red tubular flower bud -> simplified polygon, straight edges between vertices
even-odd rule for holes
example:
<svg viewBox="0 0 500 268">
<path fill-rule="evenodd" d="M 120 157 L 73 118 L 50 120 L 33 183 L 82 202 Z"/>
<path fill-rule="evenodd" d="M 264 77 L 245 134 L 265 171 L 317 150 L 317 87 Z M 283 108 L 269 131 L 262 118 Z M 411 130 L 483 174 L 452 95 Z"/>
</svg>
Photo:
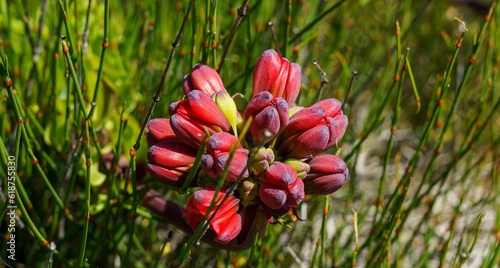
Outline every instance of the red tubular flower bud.
<svg viewBox="0 0 500 268">
<path fill-rule="evenodd" d="M 244 210 L 240 213 L 242 218 L 242 228 L 238 235 L 230 241 L 221 242 L 215 238 L 217 238 L 217 234 L 211 230 L 202 237 L 202 241 L 206 242 L 217 248 L 233 251 L 238 251 L 250 248 L 253 244 L 256 234 L 263 235 L 264 230 L 267 223 L 265 219 L 264 214 L 260 206 L 255 203 L 244 208 Z M 167 223 L 175 225 L 179 229 L 188 234 L 192 234 L 192 228 L 187 224 L 186 219 L 183 215 L 183 211 L 180 206 L 171 200 L 165 199 L 163 195 L 153 190 L 148 190 L 141 202 L 141 204 L 155 214 L 162 218 Z"/>
<path fill-rule="evenodd" d="M 206 65 L 200 64 L 196 64 L 192 69 L 191 73 L 185 76 L 183 84 L 185 94 L 187 95 L 190 92 L 196 89 L 201 91 L 209 95 L 209 96 L 225 89 L 224 85 L 220 76 L 214 69 Z"/>
<path fill-rule="evenodd" d="M 343 115 L 340 109 L 340 101 L 333 99 L 327 99 L 307 108 L 300 110 L 290 117 L 289 123 L 281 132 L 278 138 L 277 145 L 278 150 L 281 155 L 286 158 L 301 158 L 312 155 L 318 154 L 332 147 L 337 144 L 344 134 L 348 123 L 347 117 Z"/>
<path fill-rule="evenodd" d="M 209 219 L 218 207 L 219 209 L 210 223 L 209 230 L 213 231 L 216 235 L 214 240 L 222 243 L 226 243 L 232 240 L 240 233 L 242 226 L 242 217 L 238 212 L 240 200 L 233 196 L 227 198 L 223 204 L 222 201 L 226 195 L 225 189 L 222 189 L 217 196 L 217 204 L 208 216 Z M 189 198 L 188 203 L 183 213 L 183 216 L 186 220 L 189 226 L 194 230 L 196 229 L 198 224 L 206 213 L 215 194 L 215 187 L 213 186 L 195 192 L 193 196 Z"/>
<path fill-rule="evenodd" d="M 261 187 L 259 191 L 259 196 L 262 202 L 268 207 L 274 210 L 278 210 L 285 207 L 290 208 L 295 207 L 304 199 L 304 183 L 297 176 L 297 172 L 291 167 L 283 163 L 275 161 L 266 171 L 264 176 L 262 176 L 258 179 L 261 181 Z"/>
<path fill-rule="evenodd" d="M 330 194 L 340 189 L 347 179 L 349 172 L 345 162 L 340 158 L 334 155 L 327 154 L 314 157 L 314 158 L 309 161 L 310 170 L 305 179 L 303 180 L 306 194 L 314 194 L 318 195 L 323 194 Z"/>
<path fill-rule="evenodd" d="M 295 63 L 290 63 L 287 59 L 283 58 L 273 49 L 270 49 L 263 52 L 261 56 L 256 63 L 253 74 L 253 86 L 252 95 L 254 96 L 263 91 L 268 91 L 275 97 L 283 97 L 290 107 L 295 101 L 300 90 L 301 74 L 301 70 L 299 65 Z"/>
<path fill-rule="evenodd" d="M 330 118 L 332 126 L 336 126 L 336 128 L 332 130 L 329 140 L 328 144 L 326 145 L 325 150 L 337 144 L 338 142 L 343 136 L 346 130 L 348 122 L 348 117 L 342 114 L 341 107 L 342 106 L 340 101 L 334 98 L 326 99 L 316 103 L 311 107 L 320 107 L 324 110 L 327 117 Z"/>
<path fill-rule="evenodd" d="M 205 129 L 211 134 L 223 131 L 229 131 L 231 127 L 229 122 L 222 112 L 211 98 L 206 94 L 198 90 L 193 90 L 186 95 L 186 99 L 178 102 L 172 103 L 170 107 L 170 124 L 177 138 L 186 144 L 198 149 L 205 135 Z"/>
<path fill-rule="evenodd" d="M 157 118 L 155 119 L 151 119 L 148 123 L 148 127 L 149 131 L 147 135 L 147 137 L 148 145 L 151 146 L 161 141 L 171 139 L 176 139 L 176 138 L 175 134 L 170 125 L 170 120 L 166 118 Z"/>
<path fill-rule="evenodd" d="M 274 98 L 272 94 L 266 91 L 257 94 L 249 101 L 244 114 L 246 118 L 253 117 L 249 132 L 253 145 L 262 145 L 272 140 L 281 129 L 288 124 L 288 106 L 283 98 Z"/>
<path fill-rule="evenodd" d="M 300 90 L 301 78 L 301 69 L 299 64 L 295 63 L 291 63 L 290 66 L 289 70 L 286 84 L 285 89 L 283 94 L 283 98 L 286 100 L 290 107 L 291 106 L 292 106 L 297 98 Z"/>
<path fill-rule="evenodd" d="M 179 187 L 183 185 L 184 181 L 188 174 L 196 157 L 197 151 L 189 146 L 185 145 L 177 140 L 164 140 L 152 146 L 151 147 L 148 153 L 148 161 L 147 168 L 150 174 L 158 181 L 167 185 Z"/>
<path fill-rule="evenodd" d="M 206 149 L 206 153 L 201 157 L 201 167 L 210 177 L 215 178 L 221 177 L 228 162 L 231 149 L 238 143 L 238 138 L 226 132 L 219 132 L 212 135 Z M 231 161 L 226 179 L 229 181 L 235 181 L 243 171 L 242 178 L 248 178 L 249 174 L 247 168 L 248 150 L 239 145 L 236 150 Z"/>
</svg>

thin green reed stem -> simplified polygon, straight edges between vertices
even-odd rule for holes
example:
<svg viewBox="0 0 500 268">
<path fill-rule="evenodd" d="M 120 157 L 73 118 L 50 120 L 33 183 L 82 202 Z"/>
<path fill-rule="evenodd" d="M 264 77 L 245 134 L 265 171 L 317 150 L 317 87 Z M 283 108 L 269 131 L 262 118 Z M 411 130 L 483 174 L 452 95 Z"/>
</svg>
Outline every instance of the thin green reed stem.
<svg viewBox="0 0 500 268">
<path fill-rule="evenodd" d="M 137 191 L 137 181 L 136 156 L 136 152 L 132 147 L 129 153 L 131 157 L 131 169 L 130 169 L 132 181 L 132 215 L 128 228 L 129 233 L 128 237 L 129 241 L 124 261 L 124 265 L 128 265 L 130 255 L 132 247 L 132 242 L 135 235 L 135 219 L 137 215 L 138 196 Z M 119 148 L 117 145 L 117 149 Z M 123 266 L 126 267 L 128 266 Z"/>
<path fill-rule="evenodd" d="M 45 265 L 45 268 L 52 268 L 53 266 L 53 254 L 56 253 L 56 246 L 55 242 L 51 241 L 48 247 L 49 247 L 50 252 Z"/>
<path fill-rule="evenodd" d="M 30 72 L 29 78 L 27 84 L 26 90 L 27 92 L 27 96 L 30 97 L 35 77 L 38 73 L 36 68 L 41 54 L 43 50 L 43 48 L 40 44 L 44 25 L 47 12 L 48 0 L 43 0 L 41 6 L 41 12 L 38 24 L 38 28 L 36 38 L 34 41 L 32 49 L 33 49 L 33 53 L 32 60 L 33 63 Z"/>
<path fill-rule="evenodd" d="M 282 57 L 288 58 L 289 57 L 288 52 L 289 51 L 288 47 L 292 44 L 288 42 L 289 34 L 292 20 L 291 17 L 292 2 L 293 1 L 289 0 L 285 2 L 285 13 L 286 19 L 285 17 L 284 21 L 283 42 Z"/>
<path fill-rule="evenodd" d="M 195 0 L 191 0 L 189 4 L 188 8 L 184 17 L 180 28 L 178 32 L 175 40 L 172 44 L 172 48 L 163 73 L 159 84 L 154 95 L 152 96 L 153 101 L 145 117 L 133 148 L 136 152 L 140 146 L 140 142 L 148 121 L 150 120 L 153 111 L 156 105 L 160 101 L 160 97 L 163 91 L 166 78 L 169 69 L 175 53 L 176 48 L 179 46 L 182 34 L 188 18 L 191 10 L 194 4 Z"/>
<path fill-rule="evenodd" d="M 192 34 L 191 50 L 190 57 L 190 66 L 194 66 L 197 58 L 198 58 L 196 55 L 196 47 L 198 34 L 197 33 L 198 26 L 198 22 L 196 19 L 197 14 L 196 13 L 196 6 L 192 11 L 192 17 L 193 17 L 191 26 Z"/>
<path fill-rule="evenodd" d="M 246 14 L 247 7 L 249 2 L 249 0 L 244 0 L 240 8 L 238 8 L 237 13 L 238 15 L 233 25 L 233 27 L 227 41 L 225 45 L 223 54 L 222 55 L 219 63 L 216 69 L 220 73 L 224 64 L 225 60 L 226 57 L 232 43 L 232 41 L 239 26 L 239 25 L 243 19 Z"/>
<path fill-rule="evenodd" d="M 479 236 L 481 232 L 480 231 L 481 224 L 485 214 L 485 212 L 480 212 L 476 218 L 473 230 L 465 230 L 466 233 L 460 238 L 460 242 L 458 246 L 457 245 L 457 250 L 455 254 L 455 265 L 460 264 L 458 265 L 463 265 L 470 256 L 477 242 Z M 465 192 L 469 192 L 469 190 L 475 188 L 473 183 L 477 183 L 479 177 L 478 174 L 479 173 L 477 170 L 476 175 L 474 180 L 469 181 L 472 183 L 466 184 Z M 466 240 L 466 245 L 462 246 L 462 241 Z M 463 201 L 465 199 L 465 195 L 462 198 Z M 472 235 L 472 239 L 470 238 Z M 462 204 L 462 202 L 459 203 Z"/>
<path fill-rule="evenodd" d="M 491 251 L 492 253 L 490 256 L 489 260 L 487 263 L 485 260 L 484 264 L 488 263 L 489 264 L 482 267 L 494 267 L 497 262 L 497 259 L 500 254 L 500 241 L 497 241 L 495 245 L 493 250 Z"/>
<path fill-rule="evenodd" d="M 205 22 L 203 26 L 204 30 L 201 39 L 202 37 L 202 46 L 201 51 L 202 49 L 202 54 L 201 63 L 206 64 L 207 66 L 208 62 L 209 50 L 208 52 L 209 42 L 208 43 L 209 38 L 208 35 L 210 30 L 209 25 L 209 20 L 205 20 Z M 205 14 L 208 18 L 210 13 L 211 0 L 206 0 L 205 10 Z"/>
<path fill-rule="evenodd" d="M 357 257 L 359 251 L 359 247 L 358 222 L 358 214 L 356 210 L 352 209 L 354 215 L 353 216 L 354 233 L 355 237 L 355 247 L 353 251 L 352 256 L 351 267 L 356 267 L 356 263 Z"/>
<path fill-rule="evenodd" d="M 8 166 L 8 162 L 10 161 L 8 158 L 9 153 L 8 153 L 2 138 L 0 138 L 1 159 L 2 161 L 1 162 L 2 166 L 7 168 Z M 8 197 L 4 196 L 2 191 L 0 194 L 1 197 L 5 197 L 5 200 L 0 211 L 1 212 L 0 217 L 0 222 L 3 222 L 3 219 L 6 214 L 7 208 L 9 206 Z M 2 173 L 2 182 L 4 186 L 4 187 L 8 187 L 8 183 L 7 178 L 11 177 L 11 174 L 8 174 L 9 170 L 5 169 L 5 176 L 4 178 Z M 18 166 L 16 162 L 13 166 Z M 15 160 L 17 160 L 17 157 L 15 157 Z"/>
<path fill-rule="evenodd" d="M 329 8 L 328 8 L 319 15 L 312 21 L 296 34 L 287 42 L 291 44 L 305 33 L 307 32 L 319 22 L 327 15 L 342 5 L 347 0 L 341 0 L 339 1 Z"/>
<path fill-rule="evenodd" d="M 88 0 L 87 9 L 84 26 L 82 38 L 81 42 L 82 42 L 81 48 L 82 46 L 81 55 L 81 59 L 83 59 L 88 49 L 88 36 L 89 32 L 88 28 L 89 28 L 90 17 L 90 13 L 92 5 L 92 0 Z"/>
<path fill-rule="evenodd" d="M 447 239 L 443 249 L 440 255 L 440 260 L 438 268 L 439 267 L 444 267 L 444 265 L 446 258 L 447 254 L 449 250 L 452 239 L 454 237 L 455 231 L 455 227 L 458 216 L 459 215 L 455 214 L 453 218 L 451 220 L 448 229 L 450 230 L 449 235 Z M 457 213 L 459 212 L 457 211 L 454 212 Z"/>
<path fill-rule="evenodd" d="M 190 187 L 195 176 L 198 171 L 199 166 L 206 147 L 210 138 L 210 137 L 209 133 L 205 133 L 205 137 L 203 139 L 201 143 L 194 162 L 186 179 L 183 185 L 179 190 L 179 193 L 186 193 L 187 191 Z"/>
<path fill-rule="evenodd" d="M 216 36 L 217 31 L 216 26 L 216 16 L 217 12 L 218 0 L 211 0 L 210 3 L 211 8 L 211 12 L 209 21 L 210 33 L 209 31 L 210 41 L 210 49 L 211 47 L 210 53 L 210 57 L 211 65 L 214 65 L 215 68 L 216 56 L 216 52 L 218 44 L 217 45 Z"/>
<path fill-rule="evenodd" d="M 0 221 L 3 222 L 3 219 L 7 212 L 7 207 L 9 206 L 8 197 L 6 197 L 6 199 L 2 206 L 1 205 L 0 212 L 1 212 L 0 217 Z"/>
<path fill-rule="evenodd" d="M 74 48 L 75 44 L 75 43 L 72 42 L 71 31 L 70 32 L 68 21 L 67 22 L 68 14 L 67 16 L 68 2 L 65 0 L 63 4 L 63 0 L 59 0 L 58 3 L 62 13 L 63 24 L 64 24 L 66 32 L 66 38 L 68 39 L 69 45 L 69 52 L 71 56 L 71 58 L 76 58 L 75 53 L 76 53 Z"/>
<path fill-rule="evenodd" d="M 317 265 L 317 256 L 318 254 L 321 241 L 321 237 L 317 237 L 319 238 L 316 241 L 316 242 L 313 254 L 311 259 L 310 266 L 308 267 L 312 268 L 316 266 L 314 265 Z"/>
<path fill-rule="evenodd" d="M 254 236 L 251 249 L 250 248 L 250 252 L 247 263 L 250 265 L 254 262 L 253 261 L 257 247 L 258 247 L 259 236 L 259 232 L 256 232 L 256 234 Z"/>
<path fill-rule="evenodd" d="M 65 145 L 69 144 L 71 141 L 70 130 L 71 126 L 70 122 L 71 110 L 71 97 L 70 99 L 71 93 L 71 79 L 69 79 L 69 76 L 68 71 L 70 70 L 66 70 L 66 94 L 65 111 L 64 132 Z M 54 121 L 53 124 L 56 125 L 58 121 Z"/>
<path fill-rule="evenodd" d="M 88 235 L 89 226 L 90 218 L 90 206 L 91 186 L 90 188 L 91 170 L 92 163 L 91 156 L 91 151 L 89 129 L 89 121 L 86 120 L 83 127 L 85 132 L 84 141 L 85 150 L 86 168 L 85 194 L 85 203 L 84 224 L 82 234 L 82 238 L 79 255 L 77 263 L 77 267 L 83 267 Z"/>
<path fill-rule="evenodd" d="M 128 230 L 128 243 L 126 252 L 125 256 L 123 260 L 123 267 L 128 267 L 130 261 L 130 257 L 131 251 L 133 247 L 133 243 L 135 236 L 135 220 L 137 212 L 137 205 L 138 201 L 137 194 L 137 180 L 132 180 L 132 188 L 133 194 L 132 192 L 133 197 L 132 216 L 130 221 L 129 219 Z M 131 164 L 135 167 L 131 171 L 132 175 L 136 177 L 136 159 L 134 154 L 131 160 Z M 130 153 L 132 157 L 133 152 L 131 151 Z"/>
<path fill-rule="evenodd" d="M 16 203 L 21 211 L 22 215 L 26 222 L 29 228 L 41 244 L 44 247 L 48 247 L 49 243 L 41 233 L 37 226 L 38 225 L 35 225 L 28 213 L 21 199 L 18 199 Z"/>
<path fill-rule="evenodd" d="M 58 122 L 58 118 L 54 112 L 52 112 L 56 110 L 57 97 L 58 79 L 59 76 L 57 72 L 57 64 L 59 57 L 59 46 L 60 48 L 59 40 L 55 39 L 52 50 L 50 50 L 50 54 L 53 58 L 50 62 L 50 84 L 49 82 L 50 89 L 50 93 L 45 108 L 47 108 L 47 114 L 50 114 L 50 119 L 54 125 Z M 59 18 L 57 26 L 57 32 L 60 32 L 62 27 L 62 18 Z M 64 137 L 68 137 L 65 134 Z M 64 147 L 64 142 L 63 145 Z"/>
<path fill-rule="evenodd" d="M 66 216 L 68 216 L 68 219 L 72 220 L 72 216 L 67 209 L 66 210 L 62 201 L 52 185 L 41 167 L 38 163 L 38 160 L 34 154 L 27 132 L 25 124 L 23 123 L 23 119 L 16 96 L 13 91 L 11 78 L 9 76 L 8 67 L 8 63 L 6 55 L 2 55 L 5 56 L 1 59 L 0 66 L 0 73 L 4 79 L 4 85 L 6 86 L 9 98 L 11 104 L 14 109 L 14 113 L 17 120 L 18 130 L 21 134 L 22 140 L 26 147 L 27 152 L 32 161 L 32 163 L 44 182 L 51 193 L 57 204 L 62 209 L 66 212 Z"/>
<path fill-rule="evenodd" d="M 326 262 L 325 253 L 326 249 L 327 229 L 327 223 L 330 206 L 329 203 L 330 195 L 325 195 L 324 198 L 324 206 L 321 229 L 320 235 L 321 243 L 321 248 L 319 264 L 320 267 L 324 267 L 326 266 Z"/>
<path fill-rule="evenodd" d="M 18 180 L 18 175 L 16 174 L 17 178 L 16 179 L 16 186 L 20 194 L 20 197 L 26 202 L 28 210 L 31 211 L 33 210 L 33 206 L 28 194 L 27 193 L 23 184 L 21 180 L 19 178 Z M 15 143 L 14 152 L 16 168 L 17 167 L 19 166 L 19 160 L 21 144 L 21 136 L 22 132 L 21 128 L 18 127 L 16 132 Z M 6 147 L 4 151 L 7 151 Z"/>
<path fill-rule="evenodd" d="M 25 112 L 26 115 L 29 120 L 31 126 L 37 131 L 39 135 L 43 135 L 44 134 L 44 130 L 42 126 L 36 117 L 30 109 L 26 109 Z M 35 137 L 34 133 L 30 133 L 31 137 Z M 40 145 L 37 141 L 38 146 L 40 146 Z"/>
<path fill-rule="evenodd" d="M 118 138 L 115 147 L 113 151 L 113 157 L 110 169 L 109 169 L 108 173 L 112 182 L 110 186 L 110 190 L 113 194 L 118 195 L 119 193 L 119 188 L 118 190 L 115 183 L 116 175 L 115 169 L 118 165 L 119 160 L 122 154 L 122 150 L 121 150 L 123 138 L 124 131 L 126 127 L 127 123 L 127 119 L 125 117 L 125 112 L 123 109 L 120 116 L 120 123 L 118 133 Z"/>
<path fill-rule="evenodd" d="M 263 239 L 261 241 L 261 249 L 259 253 L 259 258 L 257 258 L 257 262 L 255 266 L 253 267 L 268 267 L 265 265 L 268 258 L 266 256 L 265 252 L 271 236 L 269 233 L 270 233 L 271 229 L 275 227 L 275 225 L 268 224 L 265 230 Z"/>
<path fill-rule="evenodd" d="M 124 127 L 126 121 L 123 117 L 124 115 L 124 111 L 122 111 L 120 121 L 120 125 L 118 135 L 118 140 L 114 150 L 114 154 L 112 163 L 110 169 L 107 171 L 109 183 L 108 192 L 106 199 L 106 204 L 104 210 L 105 219 L 104 222 L 107 225 L 102 229 L 106 232 L 110 231 L 110 227 L 115 228 L 113 223 L 110 224 L 111 210 L 112 209 L 111 200 L 117 195 L 119 195 L 119 191 L 116 186 L 116 177 L 115 168 L 118 162 L 121 155 L 121 151 L 120 150 L 121 146 Z M 131 167 L 131 171 L 136 168 L 135 163 L 135 155 L 131 157 L 131 161 L 133 160 L 135 164 Z M 99 247 L 95 247 L 92 256 L 98 252 Z M 98 238 L 101 232 L 101 228 L 96 232 L 99 234 L 97 236 Z"/>
<path fill-rule="evenodd" d="M 73 61 L 69 53 L 68 53 L 70 50 L 68 46 L 66 41 L 62 38 L 61 42 L 63 50 L 63 53 L 65 57 L 70 70 L 70 75 L 72 76 L 75 88 L 75 92 L 80 108 L 81 111 L 84 117 L 88 115 L 87 111 L 85 107 L 85 102 L 83 96 L 82 91 L 75 68 L 73 62 Z"/>
<path fill-rule="evenodd" d="M 282 55 L 281 52 L 280 46 L 278 40 L 277 40 L 275 31 L 274 27 L 274 23 L 271 21 L 268 22 L 269 29 L 271 33 L 272 38 L 275 48 L 275 49 L 279 55 Z"/>
<path fill-rule="evenodd" d="M 103 157 L 103 155 L 101 147 L 99 142 L 99 138 L 95 130 L 94 125 L 92 118 L 89 118 L 89 127 L 90 137 L 93 143 L 95 148 L 101 165 L 103 169 L 107 172 L 109 171 L 105 162 L 105 160 Z M 96 105 L 98 105 L 94 102 L 92 102 L 91 105 L 93 107 Z"/>
<path fill-rule="evenodd" d="M 104 34 L 101 53 L 99 67 L 95 86 L 94 95 L 92 101 L 92 103 L 96 103 L 100 86 L 102 74 L 104 67 L 104 60 L 105 56 L 109 43 L 109 4 L 110 6 L 109 0 L 105 0 L 104 5 Z M 92 116 L 95 110 L 96 105 L 92 105 L 92 106 L 89 113 L 87 117 L 88 121 Z"/>
<path fill-rule="evenodd" d="M 56 237 L 56 233 L 59 226 L 61 214 L 61 210 L 60 208 L 56 206 L 54 209 L 54 213 L 53 214 L 52 219 L 50 222 L 50 227 L 46 227 L 49 229 L 48 232 L 48 237 Z"/>
<path fill-rule="evenodd" d="M 314 60 L 313 63 L 314 67 L 315 65 L 321 77 L 321 81 L 319 89 L 317 90 L 318 92 L 316 99 L 316 102 L 318 102 L 321 100 L 324 88 L 329 82 L 329 80 L 326 73 L 321 67 L 317 61 L 318 60 Z M 341 109 L 343 108 L 341 105 Z M 341 104 L 344 105 L 344 103 Z M 352 82 L 352 79 L 351 80 Z"/>
<path fill-rule="evenodd" d="M 405 61 L 405 65 L 408 71 L 409 78 L 411 83 L 415 100 L 417 106 L 417 110 L 416 112 L 417 114 L 420 110 L 421 106 L 421 100 L 419 96 L 418 89 L 418 88 L 416 85 L 415 79 L 413 73 L 410 62 L 408 57 L 406 57 Z"/>
<path fill-rule="evenodd" d="M 67 166 L 69 166 L 69 169 L 64 176 L 65 176 L 65 180 L 69 180 L 67 187 L 64 192 L 66 193 L 65 197 L 64 198 L 64 202 L 65 206 L 68 206 L 73 192 L 76 181 L 77 173 L 74 169 L 74 167 L 77 167 L 79 162 L 81 158 L 81 153 L 82 155 L 83 151 L 81 147 L 81 140 L 84 138 L 81 138 L 77 143 L 76 147 L 73 153 L 70 155 L 68 160 L 73 160 L 71 161 L 67 161 Z"/>
<path fill-rule="evenodd" d="M 0 158 L 2 162 L 3 165 L 6 166 L 8 162 L 8 158 L 9 154 L 6 147 L 2 137 L 0 137 Z M 17 161 L 17 156 L 16 159 Z M 17 162 L 16 165 L 17 167 Z M 1 219 L 0 221 L 1 223 Z"/>
<path fill-rule="evenodd" d="M 162 243 L 162 247 L 160 248 L 159 255 L 156 259 L 156 261 L 154 267 L 154 268 L 158 268 L 161 260 L 162 258 L 162 256 L 166 246 L 169 242 L 168 239 L 166 242 Z M 153 230 L 154 233 L 156 228 L 151 230 Z M 168 233 L 171 234 L 171 231 Z M 156 240 L 151 240 L 154 241 Z"/>
</svg>

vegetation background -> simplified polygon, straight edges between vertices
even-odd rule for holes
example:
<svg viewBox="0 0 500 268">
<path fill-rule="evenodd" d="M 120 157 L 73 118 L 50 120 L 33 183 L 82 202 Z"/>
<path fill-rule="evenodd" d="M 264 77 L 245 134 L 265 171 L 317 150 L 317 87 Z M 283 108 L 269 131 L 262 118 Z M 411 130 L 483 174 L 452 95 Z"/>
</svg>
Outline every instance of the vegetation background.
<svg viewBox="0 0 500 268">
<path fill-rule="evenodd" d="M 381 267 L 498 267 L 500 263 L 500 149 L 500 80 L 500 15 L 494 3 L 470 0 L 436 1 L 369 1 L 365 0 L 313 1 L 254 1 L 198 0 L 188 13 L 189 1 L 76 1 L 66 0 L 50 1 L 0 0 L 0 74 L 3 84 L 0 94 L 0 161 L 5 168 L 12 155 L 16 163 L 16 261 L 8 260 L 7 168 L 1 169 L 0 233 L 6 238 L 0 245 L 1 266 L 36 267 L 165 267 L 172 263 L 190 237 L 138 204 L 142 194 L 133 187 L 137 181 L 164 193 L 167 198 L 184 205 L 188 196 L 178 194 L 155 182 L 145 171 L 147 145 L 143 132 L 157 87 L 164 89 L 151 117 L 167 117 L 170 103 L 182 97 L 182 78 L 195 63 L 201 62 L 217 68 L 225 60 L 220 72 L 228 92 L 250 95 L 252 68 L 260 54 L 268 48 L 279 49 L 282 55 L 302 66 L 302 86 L 298 104 L 306 107 L 320 98 L 335 97 L 345 102 L 344 109 L 350 121 L 346 135 L 335 150 L 348 164 L 351 176 L 342 189 L 330 196 L 309 198 L 298 209 L 305 219 L 288 226 L 270 225 L 251 249 L 239 252 L 220 250 L 203 243 L 192 248 L 185 267 Z M 228 47 L 234 23 L 240 19 L 241 23 Z M 177 46 L 175 42 L 185 15 L 187 19 Z M 162 83 L 166 62 L 171 63 Z M 245 17 L 242 7 L 248 2 Z M 324 74 L 315 66 L 316 60 Z"/>
</svg>

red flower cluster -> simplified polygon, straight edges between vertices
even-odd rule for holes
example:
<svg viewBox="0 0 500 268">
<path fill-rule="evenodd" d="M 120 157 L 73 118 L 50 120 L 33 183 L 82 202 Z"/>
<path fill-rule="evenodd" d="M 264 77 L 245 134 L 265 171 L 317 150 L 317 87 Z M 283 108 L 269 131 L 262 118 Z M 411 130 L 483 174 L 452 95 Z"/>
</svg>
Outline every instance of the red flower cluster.
<svg viewBox="0 0 500 268">
<path fill-rule="evenodd" d="M 214 240 L 220 243 L 227 243 L 235 239 L 245 239 L 238 235 L 248 236 L 258 230 L 247 230 L 257 217 L 266 216 L 269 222 L 289 212 L 294 213 L 306 194 L 330 194 L 339 189 L 347 179 L 348 169 L 343 160 L 331 154 L 317 155 L 336 145 L 345 133 L 348 120 L 341 110 L 341 103 L 336 99 L 326 99 L 306 108 L 293 106 L 300 90 L 301 72 L 300 66 L 281 57 L 273 50 L 267 50 L 261 56 L 254 69 L 252 97 L 245 107 L 238 107 L 226 90 L 218 73 L 208 66 L 196 64 L 184 80 L 185 99 L 170 104 L 170 119 L 154 119 L 149 122 L 148 141 L 150 145 L 148 171 L 158 181 L 173 187 L 181 187 L 192 168 L 199 149 L 204 144 L 198 169 L 194 170 L 196 177 L 191 186 L 202 187 L 190 198 L 182 216 L 193 231 L 202 219 L 213 217 L 208 230 L 214 234 Z M 251 125 L 246 135 L 239 140 L 238 135 L 249 120 Z M 221 179 L 225 179 L 223 188 L 217 193 L 215 186 Z M 215 209 L 205 215 L 215 195 L 216 201 Z M 206 138 L 207 132 L 211 138 Z"/>
</svg>

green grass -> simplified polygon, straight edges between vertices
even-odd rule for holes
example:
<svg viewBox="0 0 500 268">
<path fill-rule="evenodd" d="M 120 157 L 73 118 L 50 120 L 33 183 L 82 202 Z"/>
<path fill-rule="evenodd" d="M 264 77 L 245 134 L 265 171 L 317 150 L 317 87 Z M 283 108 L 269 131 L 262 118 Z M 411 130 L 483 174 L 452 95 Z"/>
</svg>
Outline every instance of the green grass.
<svg viewBox="0 0 500 268">
<path fill-rule="evenodd" d="M 220 73 L 228 92 L 251 95 L 253 65 L 264 50 L 274 48 L 302 67 L 302 86 L 297 105 L 308 106 L 320 98 L 335 97 L 343 101 L 349 124 L 346 134 L 333 152 L 344 158 L 350 170 L 350 178 L 342 189 L 329 196 L 312 196 L 298 208 L 305 220 L 296 222 L 289 227 L 269 224 L 250 250 L 234 252 L 214 248 L 202 242 L 179 255 L 187 258 L 187 267 L 216 266 L 295 267 L 494 267 L 500 265 L 500 168 L 500 96 L 498 75 L 500 68 L 499 11 L 486 2 L 481 9 L 448 1 L 251 1 L 229 47 L 228 42 L 243 1 L 197 1 L 188 15 L 189 1 L 44 1 L 0 0 L 0 73 L 3 83 L 0 93 L 0 162 L 6 168 L 13 155 L 16 166 L 16 261 L 7 260 L 8 238 L 0 246 L 0 259 L 12 267 L 22 263 L 27 267 L 112 267 L 166 267 L 174 260 L 190 237 L 139 204 L 145 190 L 153 188 L 184 206 L 189 195 L 177 193 L 154 181 L 145 170 L 147 145 L 143 131 L 147 118 L 167 117 L 170 103 L 182 98 L 182 78 L 198 61 L 216 68 L 228 47 Z M 8 169 L 1 168 L 0 234 L 7 237 L 10 218 L 7 214 Z M 315 65 L 314 60 L 320 65 L 325 77 Z M 179 31 L 186 15 L 185 28 Z"/>
</svg>

